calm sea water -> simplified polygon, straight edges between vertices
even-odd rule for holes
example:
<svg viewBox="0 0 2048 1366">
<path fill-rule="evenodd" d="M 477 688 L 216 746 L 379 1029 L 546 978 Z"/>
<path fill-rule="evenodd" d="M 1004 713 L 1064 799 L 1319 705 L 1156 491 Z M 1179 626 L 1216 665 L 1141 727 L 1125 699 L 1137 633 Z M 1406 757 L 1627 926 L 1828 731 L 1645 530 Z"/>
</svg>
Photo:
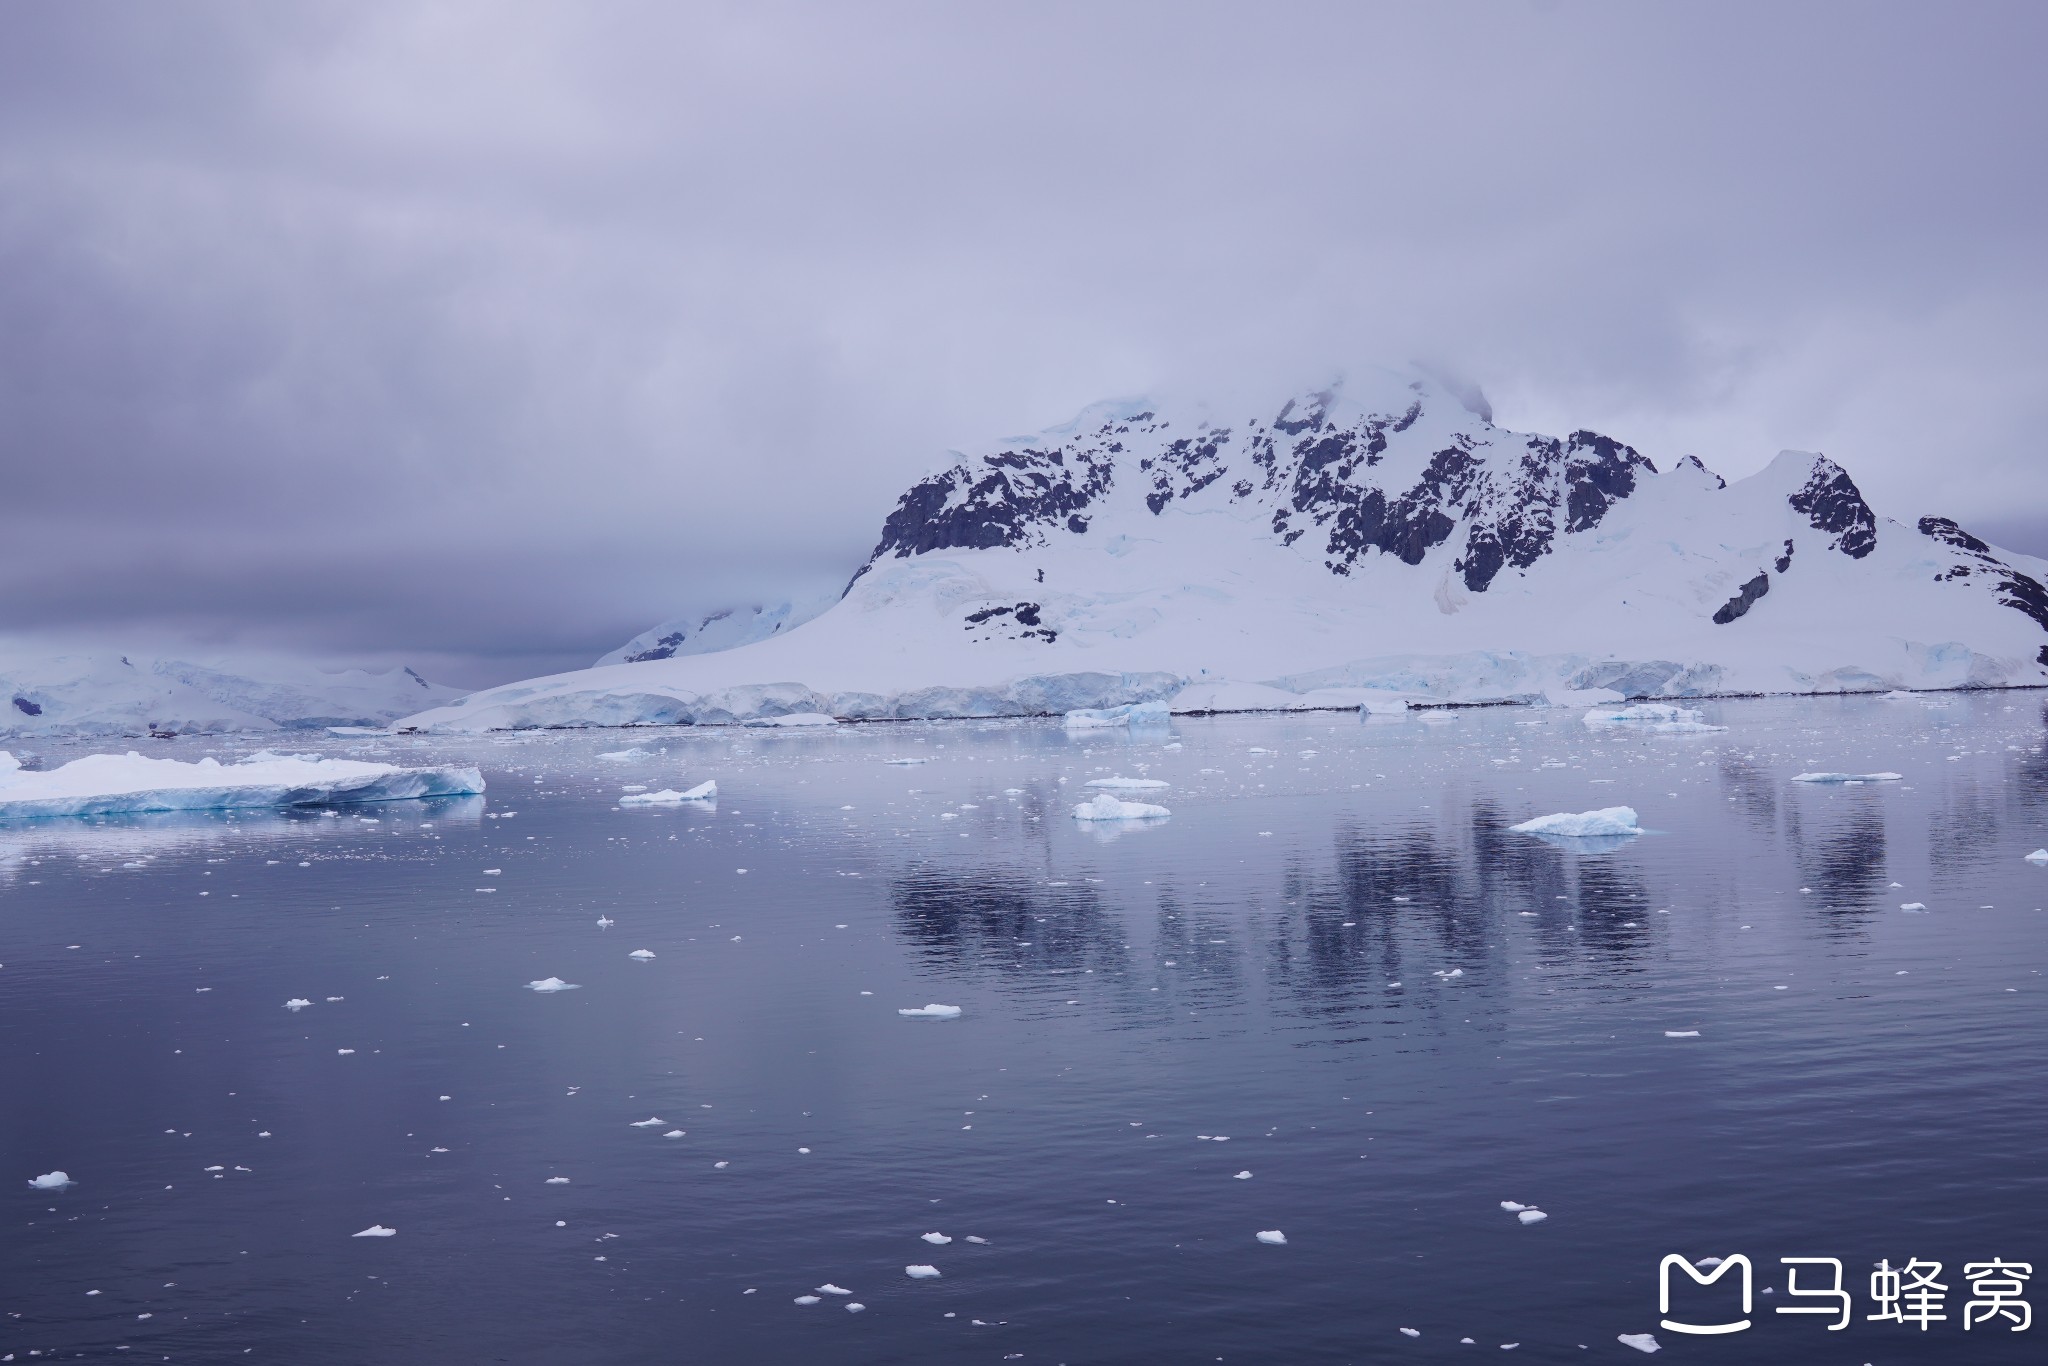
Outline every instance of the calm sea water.
<svg viewBox="0 0 2048 1366">
<path fill-rule="evenodd" d="M 843 727 L 830 733 L 658 730 L 313 746 L 484 767 L 485 799 L 285 816 L 42 823 L 0 837 L 0 1359 L 363 1362 L 1048 1363 L 1433 1361 L 1514 1347 L 1520 1361 L 1640 1360 L 1617 1335 L 1653 1332 L 1670 1359 L 1724 1362 L 2039 1362 L 2047 1328 L 1962 1327 L 1970 1261 L 2047 1262 L 2048 870 L 2021 857 L 2048 840 L 2048 760 L 2039 694 L 1706 703 L 1725 732 L 1691 738 L 1593 734 L 1572 714 L 1498 708 L 1397 718 L 1187 719 L 1156 733 L 1067 732 L 1044 722 Z M 1712 1340 L 1659 1328 L 1658 1260 L 1746 1254 L 1757 1268 L 1752 1329 Z M 1923 1329 L 1867 1320 L 1872 1264 L 1941 1261 L 1947 1318 Z M 1530 815 L 1627 803 L 1651 831 L 1611 849 L 1569 849 L 1505 830 Z M 1168 821 L 1090 829 L 1068 815 L 1091 777 L 1164 778 Z M 1784 1256 L 1840 1257 L 1855 1320 L 1788 1315 Z M 624 786 L 676 787 L 717 779 L 717 808 L 619 809 Z M 1676 1292 L 1674 1316 L 1731 1318 L 1730 1280 Z M 1827 787 L 1789 781 L 1805 770 L 1899 771 L 1902 782 Z M 238 754 L 253 744 L 175 741 L 153 752 Z M 900 1017 L 927 1002 L 960 1006 L 955 1020 Z M 27 1180 L 58 1168 L 77 1184 L 39 1192 Z M 1548 1214 L 1525 1226 L 1503 1200 Z"/>
</svg>

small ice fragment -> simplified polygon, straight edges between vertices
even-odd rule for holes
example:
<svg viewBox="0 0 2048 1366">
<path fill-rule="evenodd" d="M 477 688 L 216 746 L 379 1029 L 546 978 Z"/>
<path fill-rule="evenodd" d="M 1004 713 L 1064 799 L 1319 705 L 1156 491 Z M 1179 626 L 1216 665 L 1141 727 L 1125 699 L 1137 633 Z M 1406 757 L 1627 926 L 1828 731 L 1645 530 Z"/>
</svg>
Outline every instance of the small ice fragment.
<svg viewBox="0 0 2048 1366">
<path fill-rule="evenodd" d="M 919 1236 L 922 1240 L 935 1245 L 945 1245 L 952 1241 L 952 1237 L 936 1232 L 929 1232 Z"/>
<path fill-rule="evenodd" d="M 2048 848 L 2038 848 L 2024 857 L 2026 861 L 2041 864 L 2048 864 Z"/>
<path fill-rule="evenodd" d="M 601 916 L 596 923 L 601 928 L 608 928 L 617 922 L 608 917 Z"/>
<path fill-rule="evenodd" d="M 1696 1260 L 1694 1265 L 1704 1268 L 1720 1265 L 1724 1259 L 1717 1256 L 1708 1256 Z"/>
<path fill-rule="evenodd" d="M 337 1048 L 337 1054 L 342 1056 L 353 1055 L 356 1050 L 347 1048 Z"/>
<path fill-rule="evenodd" d="M 686 1136 L 686 1131 L 678 1129 L 673 1129 L 666 1132 L 661 1136 L 672 1139 Z"/>
<path fill-rule="evenodd" d="M 1167 789 L 1171 785 L 1164 780 L 1141 778 L 1111 777 L 1091 780 L 1084 785 L 1091 788 L 1123 791 L 1152 790 Z"/>
<path fill-rule="evenodd" d="M 838 1287 L 835 1283 L 828 1282 L 816 1288 L 818 1293 L 846 1296 L 852 1293 L 849 1289 Z"/>
<path fill-rule="evenodd" d="M 296 1012 L 313 1004 L 312 1000 L 305 998 L 293 998 L 285 1003 L 284 1008 Z"/>
<path fill-rule="evenodd" d="M 32 1188 L 40 1190 L 60 1190 L 75 1184 L 65 1171 L 57 1170 L 30 1179 L 28 1183 Z"/>
<path fill-rule="evenodd" d="M 1511 1212 L 1519 1212 L 1533 1207 L 1512 1201 L 1501 1201 L 1500 1206 L 1504 1211 Z"/>
<path fill-rule="evenodd" d="M 1618 1334 L 1618 1341 L 1643 1353 L 1655 1353 L 1661 1348 L 1652 1333 L 1638 1333 L 1636 1334 Z"/>
<path fill-rule="evenodd" d="M 804 1295 L 795 1297 L 794 1303 L 798 1305 L 808 1306 L 817 1304 L 821 1302 L 821 1297 L 814 1295 Z"/>
<path fill-rule="evenodd" d="M 646 949 L 638 949 L 629 953 L 629 958 L 640 960 L 650 960 L 656 957 L 655 953 Z"/>
<path fill-rule="evenodd" d="M 652 1117 L 643 1121 L 630 1122 L 630 1127 L 652 1127 L 664 1124 L 668 1122 L 658 1117 Z"/>
<path fill-rule="evenodd" d="M 900 1016 L 918 1018 L 948 1019 L 958 1017 L 962 1012 L 962 1007 L 933 1003 L 920 1008 L 901 1008 L 897 1011 Z"/>
<path fill-rule="evenodd" d="M 1901 903 L 1900 910 L 1907 912 L 1918 912 L 1927 911 L 1927 906 L 1923 902 L 1916 902 Z"/>
<path fill-rule="evenodd" d="M 530 982 L 526 984 L 529 989 L 538 993 L 552 993 L 579 988 L 580 984 L 571 984 L 558 977 L 550 977 Z"/>
<path fill-rule="evenodd" d="M 1253 1173 L 1249 1170 L 1242 1170 L 1235 1174 L 1233 1178 L 1239 1180 L 1252 1179 Z"/>
<path fill-rule="evenodd" d="M 493 868 L 483 870 L 482 875 L 487 876 L 495 876 L 502 875 L 502 869 Z"/>
<path fill-rule="evenodd" d="M 1668 1038 L 1697 1038 L 1701 1036 L 1700 1030 L 1666 1030 L 1663 1035 Z"/>
<path fill-rule="evenodd" d="M 1255 1235 L 1258 1242 L 1271 1245 L 1284 1245 L 1287 1241 L 1285 1234 L 1278 1229 L 1258 1231 Z"/>
<path fill-rule="evenodd" d="M 980 1236 L 968 1235 L 965 1240 L 970 1243 L 986 1245 L 989 1240 Z"/>
<path fill-rule="evenodd" d="M 1526 1225 L 1546 1220 L 1548 1216 L 1544 1211 L 1534 1208 L 1527 1208 L 1518 1212 L 1516 1216 L 1519 1221 Z"/>
<path fill-rule="evenodd" d="M 1104 791 L 1088 802 L 1073 807 L 1073 818 L 1083 821 L 1142 820 L 1168 818 L 1173 813 L 1167 808 L 1147 803 L 1122 801 Z"/>
<path fill-rule="evenodd" d="M 546 1184 L 570 1184 L 570 1178 L 557 1176 L 546 1179 Z"/>
<path fill-rule="evenodd" d="M 846 1312 L 855 1313 L 863 1312 L 866 1307 L 863 1303 L 857 1302 L 850 1302 L 844 1306 Z"/>
<path fill-rule="evenodd" d="M 388 1237 L 396 1235 L 396 1229 L 385 1227 L 379 1224 L 374 1224 L 368 1228 L 350 1236 L 357 1238 L 374 1237 Z"/>
<path fill-rule="evenodd" d="M 1878 781 L 1898 781 L 1902 779 L 1901 773 L 1887 772 L 1853 774 L 1833 772 L 1811 772 L 1794 775 L 1793 781 L 1798 782 L 1826 784 L 1860 783 Z"/>
<path fill-rule="evenodd" d="M 1421 1335 L 1420 1331 L 1407 1327 L 1401 1327 L 1399 1330 L 1403 1335 L 1415 1338 Z"/>
<path fill-rule="evenodd" d="M 905 1267 L 906 1276 L 916 1279 L 938 1278 L 941 1274 L 936 1267 L 928 1264 L 912 1264 Z"/>
</svg>

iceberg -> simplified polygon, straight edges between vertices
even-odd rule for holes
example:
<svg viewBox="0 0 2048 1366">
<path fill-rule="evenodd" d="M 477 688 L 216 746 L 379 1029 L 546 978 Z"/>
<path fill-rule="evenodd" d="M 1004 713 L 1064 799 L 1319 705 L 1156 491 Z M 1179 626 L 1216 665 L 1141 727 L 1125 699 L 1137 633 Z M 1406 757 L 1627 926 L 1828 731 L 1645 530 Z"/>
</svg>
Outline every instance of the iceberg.
<svg viewBox="0 0 2048 1366">
<path fill-rule="evenodd" d="M 60 1190 L 75 1184 L 65 1171 L 58 1170 L 38 1176 L 29 1180 L 28 1184 L 33 1188 L 39 1190 Z"/>
<path fill-rule="evenodd" d="M 1164 818 L 1172 814 L 1169 808 L 1140 802 L 1121 801 L 1105 791 L 1090 801 L 1077 805 L 1072 812 L 1075 819 L 1085 821 L 1131 820 Z"/>
<path fill-rule="evenodd" d="M 690 802 L 714 801 L 718 794 L 715 780 L 709 780 L 686 791 L 679 792 L 672 789 L 665 789 L 655 792 L 629 793 L 618 798 L 620 806 L 641 805 L 675 805 Z"/>
<path fill-rule="evenodd" d="M 1625 727 L 1661 734 L 1709 733 L 1724 731 L 1724 727 L 1704 723 L 1702 712 L 1669 704 L 1643 703 L 1622 708 L 1596 707 L 1584 714 L 1583 723 L 1592 728 Z"/>
<path fill-rule="evenodd" d="M 1831 772 L 1808 772 L 1795 775 L 1791 781 L 1820 784 L 1830 784 L 1893 781 L 1900 781 L 1902 777 L 1901 773 L 1885 771 L 1859 774 Z"/>
<path fill-rule="evenodd" d="M 15 769 L 0 775 L 0 819 L 33 819 L 148 812 L 345 805 L 483 793 L 485 781 L 476 767 L 409 768 L 360 761 L 260 754 L 240 763 L 224 765 L 209 756 L 194 762 L 149 758 L 130 750 L 126 755 L 102 754 L 85 756 L 52 770 L 31 772 Z"/>
<path fill-rule="evenodd" d="M 1524 834 L 1575 837 L 1628 836 L 1642 833 L 1635 810 L 1625 805 L 1579 813 L 1556 813 L 1536 818 L 1510 827 L 1512 831 Z"/>
<path fill-rule="evenodd" d="M 1130 725 L 1162 725 L 1171 723 L 1170 705 L 1162 701 L 1132 703 L 1108 708 L 1086 708 L 1069 710 L 1064 714 L 1063 723 L 1069 729 L 1107 728 Z"/>
<path fill-rule="evenodd" d="M 1084 784 L 1091 788 L 1115 790 L 1158 790 L 1167 788 L 1171 785 L 1163 780 L 1139 778 L 1112 777 L 1092 780 Z"/>
</svg>

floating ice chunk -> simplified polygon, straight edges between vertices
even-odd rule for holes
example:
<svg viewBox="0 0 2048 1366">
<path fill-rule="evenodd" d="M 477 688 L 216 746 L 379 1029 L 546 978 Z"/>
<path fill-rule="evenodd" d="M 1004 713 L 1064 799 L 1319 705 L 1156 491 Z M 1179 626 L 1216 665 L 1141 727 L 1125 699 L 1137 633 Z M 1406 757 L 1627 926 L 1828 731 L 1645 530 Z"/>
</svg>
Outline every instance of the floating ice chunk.
<svg viewBox="0 0 2048 1366">
<path fill-rule="evenodd" d="M 1500 1206 L 1504 1211 L 1513 1212 L 1519 1212 L 1533 1207 L 1512 1201 L 1501 1201 Z"/>
<path fill-rule="evenodd" d="M 619 805 L 666 805 L 715 800 L 718 794 L 715 781 L 709 780 L 686 791 L 678 791 L 666 788 L 655 792 L 629 793 L 618 798 Z"/>
<path fill-rule="evenodd" d="M 1701 1030 L 1666 1030 L 1663 1035 L 1668 1038 L 1697 1038 L 1701 1036 Z"/>
<path fill-rule="evenodd" d="M 599 753 L 596 757 L 602 760 L 623 761 L 641 759 L 653 757 L 651 753 L 643 748 L 634 747 L 617 751 Z"/>
<path fill-rule="evenodd" d="M 75 1184 L 65 1171 L 57 1170 L 29 1179 L 28 1183 L 32 1188 L 40 1190 L 60 1190 Z"/>
<path fill-rule="evenodd" d="M 1516 1218 L 1524 1225 L 1532 1224 L 1546 1220 L 1549 1216 L 1542 1210 L 1535 1208 L 1525 1208 L 1517 1213 Z"/>
<path fill-rule="evenodd" d="M 671 1129 L 663 1134 L 663 1138 L 673 1139 L 686 1136 L 686 1131 L 678 1129 Z"/>
<path fill-rule="evenodd" d="M 1510 827 L 1515 832 L 1530 834 L 1575 837 L 1636 835 L 1642 833 L 1635 810 L 1625 805 L 1578 813 L 1557 813 L 1536 818 Z"/>
<path fill-rule="evenodd" d="M 528 989 L 540 993 L 551 993 L 580 988 L 580 984 L 572 984 L 558 977 L 551 977 L 526 983 Z"/>
<path fill-rule="evenodd" d="M 1597 707 L 1587 712 L 1582 719 L 1585 725 L 1595 728 L 1626 727 L 1666 734 L 1722 732 L 1726 727 L 1704 724 L 1701 711 L 1678 707 L 1670 704 L 1644 703 L 1626 707 Z"/>
<path fill-rule="evenodd" d="M 1170 784 L 1163 780 L 1139 778 L 1112 777 L 1092 780 L 1085 784 L 1087 787 L 1122 791 L 1157 790 L 1168 788 Z"/>
<path fill-rule="evenodd" d="M 1409 1327 L 1400 1327 L 1399 1332 L 1406 1336 L 1413 1338 L 1419 1338 L 1421 1335 L 1420 1331 Z"/>
<path fill-rule="evenodd" d="M 920 1235 L 922 1240 L 935 1245 L 942 1245 L 949 1244 L 953 1239 L 949 1236 L 934 1231 Z"/>
<path fill-rule="evenodd" d="M 905 1267 L 906 1276 L 917 1279 L 939 1278 L 941 1274 L 936 1267 L 928 1264 L 912 1264 Z"/>
<path fill-rule="evenodd" d="M 866 1307 L 863 1303 L 857 1302 L 850 1302 L 843 1307 L 847 1312 L 854 1313 L 863 1312 Z"/>
<path fill-rule="evenodd" d="M 1856 774 L 1833 772 L 1808 772 L 1795 775 L 1791 781 L 1820 784 L 1831 784 L 1892 781 L 1902 780 L 1902 775 L 1896 772 L 1884 771 Z"/>
<path fill-rule="evenodd" d="M 2025 860 L 2031 862 L 2039 864 L 2048 864 L 2048 848 L 2037 848 L 2036 850 L 2024 856 Z"/>
<path fill-rule="evenodd" d="M 1709 1256 L 1696 1259 L 1694 1265 L 1704 1268 L 1720 1265 L 1724 1259 L 1717 1256 Z"/>
<path fill-rule="evenodd" d="M 639 1127 L 643 1128 L 660 1126 L 669 1122 L 657 1117 L 652 1117 L 643 1121 L 630 1122 L 630 1127 Z"/>
<path fill-rule="evenodd" d="M 1244 1180 L 1253 1178 L 1253 1173 L 1249 1170 L 1242 1170 L 1235 1174 L 1233 1179 Z"/>
<path fill-rule="evenodd" d="M 596 923 L 601 928 L 608 928 L 617 922 L 608 917 L 601 916 Z"/>
<path fill-rule="evenodd" d="M 1256 1240 L 1262 1243 L 1272 1245 L 1284 1245 L 1287 1241 L 1285 1234 L 1279 1229 L 1258 1231 L 1255 1235 Z"/>
<path fill-rule="evenodd" d="M 570 1184 L 571 1178 L 557 1176 L 546 1179 L 545 1184 Z"/>
<path fill-rule="evenodd" d="M 295 1012 L 308 1007 L 314 1003 L 308 998 L 294 998 L 284 1003 L 284 1008 Z"/>
<path fill-rule="evenodd" d="M 965 1240 L 970 1243 L 986 1245 L 990 1241 L 983 1237 L 972 1235 L 968 1235 Z"/>
<path fill-rule="evenodd" d="M 920 1008 L 902 1008 L 897 1011 L 900 1016 L 919 1018 L 946 1019 L 958 1017 L 962 1012 L 962 1007 L 933 1003 Z"/>
<path fill-rule="evenodd" d="M 909 766 L 920 765 L 930 761 L 925 757 L 911 757 L 909 758 L 894 758 L 883 761 L 887 764 L 898 766 Z"/>
<path fill-rule="evenodd" d="M 11 771 L 0 793 L 0 819 L 35 819 L 119 813 L 233 808 L 326 806 L 481 793 L 484 785 L 480 772 L 472 767 L 414 768 L 308 756 L 262 757 L 225 767 L 210 757 L 192 763 L 145 757 L 131 750 L 127 755 L 91 754 L 46 772 Z"/>
<path fill-rule="evenodd" d="M 794 1303 L 798 1305 L 807 1306 L 817 1304 L 821 1302 L 821 1297 L 814 1295 L 804 1295 L 795 1297 Z"/>
<path fill-rule="evenodd" d="M 1654 1353 L 1660 1350 L 1660 1345 L 1652 1333 L 1618 1334 L 1618 1341 L 1643 1353 Z"/>
<path fill-rule="evenodd" d="M 374 1237 L 390 1237 L 395 1235 L 396 1230 L 378 1224 L 374 1224 L 368 1228 L 350 1236 L 357 1238 Z"/>
<path fill-rule="evenodd" d="M 1104 728 L 1129 725 L 1163 725 L 1171 723 L 1169 705 L 1164 702 L 1143 702 L 1102 709 L 1075 709 L 1064 713 L 1063 724 L 1070 729 Z"/>
<path fill-rule="evenodd" d="M 655 958 L 656 954 L 652 951 L 645 949 L 637 949 L 629 953 L 629 958 L 640 960 L 650 960 Z"/>
<path fill-rule="evenodd" d="M 848 1289 L 840 1287 L 833 1283 L 829 1282 L 816 1288 L 817 1293 L 844 1296 L 851 1295 L 852 1292 Z"/>
<path fill-rule="evenodd" d="M 1901 904 L 1900 909 L 1907 912 L 1925 912 L 1928 908 L 1925 903 L 1915 901 Z"/>
<path fill-rule="evenodd" d="M 1122 801 L 1105 792 L 1090 801 L 1077 805 L 1073 811 L 1074 819 L 1085 821 L 1134 820 L 1163 818 L 1172 815 L 1170 809 L 1146 803 Z"/>
</svg>

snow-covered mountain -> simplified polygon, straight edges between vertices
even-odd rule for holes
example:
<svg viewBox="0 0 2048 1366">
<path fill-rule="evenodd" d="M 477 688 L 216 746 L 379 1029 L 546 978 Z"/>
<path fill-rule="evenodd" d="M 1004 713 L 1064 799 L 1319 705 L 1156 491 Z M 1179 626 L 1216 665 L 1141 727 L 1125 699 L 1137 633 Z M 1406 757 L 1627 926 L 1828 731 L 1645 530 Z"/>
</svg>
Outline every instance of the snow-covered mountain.
<svg viewBox="0 0 2048 1366">
<path fill-rule="evenodd" d="M 105 736 L 307 728 L 331 725 L 381 726 L 427 706 L 442 705 L 461 696 L 459 690 L 431 684 L 409 669 L 327 671 L 300 661 L 275 658 L 222 659 L 203 663 L 141 653 L 71 653 L 27 642 L 0 642 L 0 736 Z"/>
<path fill-rule="evenodd" d="M 732 720 L 814 710 L 849 718 L 1030 714 L 1165 698 L 1179 711 L 1336 704 L 1379 693 L 1475 702 L 1597 689 L 1654 697 L 1738 691 L 1839 691 L 2048 683 L 2048 563 L 1994 549 L 1941 517 L 1906 524 L 1876 517 L 1845 470 L 1823 456 L 1785 451 L 1760 473 L 1729 485 L 1688 456 L 1664 469 L 1615 439 L 1584 430 L 1559 438 L 1501 430 L 1475 394 L 1460 398 L 1421 373 L 1376 372 L 1242 414 L 1129 402 L 1098 405 L 1064 428 L 984 447 L 911 487 L 885 521 L 880 542 L 839 603 L 810 623 L 740 649 L 587 670 L 488 690 L 409 720 L 420 729 Z"/>
<path fill-rule="evenodd" d="M 651 628 L 596 661 L 596 667 L 625 663 L 634 663 L 727 650 L 755 643 L 814 619 L 839 600 L 840 593 L 827 591 L 682 612 Z"/>
</svg>

